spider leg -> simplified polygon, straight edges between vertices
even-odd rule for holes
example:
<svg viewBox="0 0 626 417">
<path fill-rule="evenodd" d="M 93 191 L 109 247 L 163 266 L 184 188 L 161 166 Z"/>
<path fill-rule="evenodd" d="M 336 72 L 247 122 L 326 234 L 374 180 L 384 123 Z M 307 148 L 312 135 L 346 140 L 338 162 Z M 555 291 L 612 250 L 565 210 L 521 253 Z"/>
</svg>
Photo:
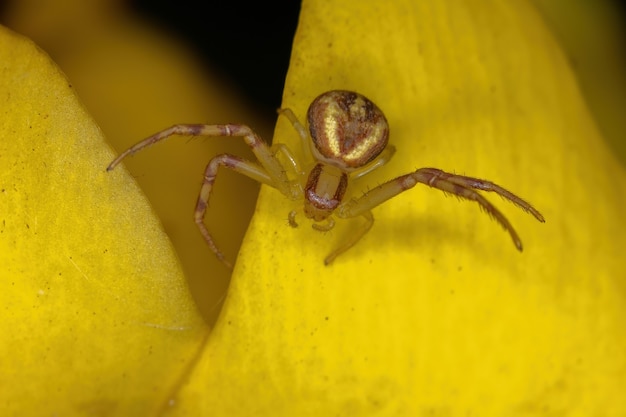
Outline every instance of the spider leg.
<svg viewBox="0 0 626 417">
<path fill-rule="evenodd" d="M 396 152 L 396 148 L 392 145 L 388 145 L 374 161 L 362 168 L 356 170 L 350 173 L 352 179 L 357 179 L 362 177 L 370 173 L 376 169 L 384 165 L 389 162 Z"/>
<path fill-rule="evenodd" d="M 194 215 L 195 221 L 202 235 L 209 247 L 215 254 L 227 267 L 232 268 L 232 264 L 226 260 L 224 256 L 215 243 L 204 222 L 206 212 L 219 166 L 223 166 L 257 181 L 273 187 L 289 198 L 296 199 L 302 194 L 299 184 L 290 181 L 283 166 L 269 146 L 253 131 L 248 126 L 237 124 L 215 125 L 191 124 L 178 124 L 155 134 L 134 145 L 122 153 L 109 164 L 106 171 L 111 171 L 126 157 L 132 155 L 173 135 L 192 136 L 210 136 L 214 137 L 225 136 L 237 136 L 242 137 L 258 159 L 259 164 L 248 161 L 233 155 L 226 154 L 218 155 L 211 160 L 205 169 L 204 178 L 197 202 Z M 297 165 L 286 147 L 282 152 L 286 154 L 295 170 Z"/>
<path fill-rule="evenodd" d="M 293 172 L 301 176 L 306 174 L 302 170 L 299 163 L 295 156 L 291 151 L 285 144 L 280 143 L 278 144 L 274 144 L 271 148 L 275 156 L 278 155 L 279 152 L 283 154 L 289 164 L 289 165 Z"/>
<path fill-rule="evenodd" d="M 330 216 L 325 219 L 325 223 L 318 222 L 312 223 L 312 228 L 318 231 L 326 232 L 329 231 L 334 228 L 335 224 L 335 222 L 332 216 Z"/>
<path fill-rule="evenodd" d="M 331 264 L 338 256 L 345 252 L 356 244 L 371 228 L 373 224 L 374 220 L 372 213 L 370 211 L 366 211 L 360 214 L 367 220 L 355 233 L 353 233 L 349 240 L 345 241 L 342 245 L 332 251 L 324 260 L 324 264 L 327 265 Z"/>
<path fill-rule="evenodd" d="M 493 191 L 512 201 L 518 206 L 534 215 L 540 221 L 544 221 L 543 216 L 527 202 L 510 192 L 490 182 L 468 177 L 457 176 L 434 168 L 421 168 L 410 174 L 405 175 L 389 181 L 369 191 L 359 198 L 348 202 L 338 208 L 337 215 L 342 218 L 359 216 L 402 192 L 412 188 L 417 184 L 421 183 L 453 195 L 476 202 L 509 233 L 516 247 L 519 251 L 523 250 L 522 242 L 511 224 L 501 212 L 473 188 Z"/>
<path fill-rule="evenodd" d="M 461 186 L 467 188 L 479 189 L 485 191 L 494 192 L 507 199 L 523 210 L 533 215 L 538 220 L 541 222 L 545 222 L 544 217 L 532 205 L 511 192 L 498 185 L 486 180 L 454 174 L 447 173 L 438 169 L 432 168 L 424 168 L 417 170 L 430 174 L 439 178 Z"/>
<path fill-rule="evenodd" d="M 271 179 L 273 186 L 286 196 L 292 199 L 299 197 L 298 191 L 288 179 L 284 167 L 273 154 L 270 148 L 252 129 L 245 125 L 237 124 L 214 125 L 196 124 L 178 124 L 155 134 L 134 145 L 122 153 L 109 164 L 106 171 L 111 171 L 125 158 L 174 135 L 189 136 L 234 137 L 243 137 L 244 141 L 251 149 Z"/>
<path fill-rule="evenodd" d="M 296 222 L 296 218 L 297 212 L 294 210 L 292 210 L 288 215 L 288 223 L 291 227 L 296 228 L 298 227 L 298 223 Z"/>
<path fill-rule="evenodd" d="M 271 178 L 262 168 L 256 164 L 239 157 L 228 154 L 222 154 L 213 158 L 206 167 L 203 181 L 197 202 L 194 214 L 194 220 L 208 246 L 220 261 L 224 263 L 229 269 L 232 269 L 232 264 L 226 260 L 224 255 L 215 243 L 204 221 L 207 209 L 219 167 L 225 167 L 267 185 L 274 186 Z"/>
<path fill-rule="evenodd" d="M 294 128 L 297 132 L 301 139 L 301 144 L 304 155 L 310 155 L 309 145 L 309 137 L 305 128 L 290 108 L 281 108 L 277 110 L 278 114 L 286 117 L 290 122 Z"/>
</svg>

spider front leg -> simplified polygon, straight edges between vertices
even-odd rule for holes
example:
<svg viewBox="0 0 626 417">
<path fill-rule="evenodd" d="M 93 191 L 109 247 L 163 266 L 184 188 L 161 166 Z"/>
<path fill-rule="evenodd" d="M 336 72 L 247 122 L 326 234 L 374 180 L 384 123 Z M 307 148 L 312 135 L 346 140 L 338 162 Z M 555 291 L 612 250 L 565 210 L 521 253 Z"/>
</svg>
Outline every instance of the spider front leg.
<svg viewBox="0 0 626 417">
<path fill-rule="evenodd" d="M 202 235 L 206 243 L 220 261 L 226 265 L 231 270 L 233 265 L 228 261 L 216 244 L 205 223 L 205 216 L 219 167 L 223 166 L 257 181 L 272 186 L 274 185 L 270 176 L 259 166 L 251 162 L 236 156 L 228 154 L 223 154 L 215 157 L 210 161 L 205 170 L 204 177 L 194 213 L 194 220 Z"/>
<path fill-rule="evenodd" d="M 272 185 L 285 195 L 295 199 L 299 195 L 294 195 L 294 190 L 288 179 L 283 166 L 273 154 L 270 148 L 252 129 L 245 125 L 239 124 L 211 125 L 199 124 L 178 124 L 155 134 L 134 145 L 125 151 L 112 161 L 107 168 L 107 172 L 113 170 L 125 157 L 130 156 L 144 149 L 168 138 L 173 135 L 188 136 L 233 137 L 242 137 L 259 161 L 272 181 Z"/>
<path fill-rule="evenodd" d="M 494 192 L 509 200 L 522 209 L 530 213 L 541 222 L 545 221 L 543 216 L 529 203 L 507 190 L 489 181 L 476 178 L 452 174 L 433 168 L 421 168 L 410 174 L 404 175 L 383 184 L 369 191 L 359 198 L 346 203 L 340 207 L 337 214 L 343 218 L 348 218 L 363 215 L 382 203 L 404 191 L 413 188 L 416 184 L 421 183 L 459 197 L 475 201 L 510 234 L 514 244 L 519 251 L 523 250 L 522 243 L 518 235 L 506 217 L 475 189 Z"/>
<path fill-rule="evenodd" d="M 206 168 L 203 182 L 196 206 L 194 217 L 197 225 L 203 237 L 210 248 L 215 254 L 227 267 L 232 268 L 231 263 L 225 260 L 223 253 L 218 248 L 204 223 L 204 219 L 219 166 L 231 169 L 252 179 L 278 189 L 284 195 L 292 199 L 297 198 L 301 192 L 298 186 L 294 185 L 288 178 L 284 168 L 267 144 L 253 131 L 248 126 L 235 124 L 219 125 L 182 124 L 172 126 L 145 139 L 125 151 L 109 164 L 106 171 L 111 171 L 126 157 L 142 150 L 173 135 L 190 136 L 241 136 L 251 149 L 259 161 L 260 165 L 254 163 L 232 155 L 225 154 L 217 156 L 210 161 Z"/>
</svg>

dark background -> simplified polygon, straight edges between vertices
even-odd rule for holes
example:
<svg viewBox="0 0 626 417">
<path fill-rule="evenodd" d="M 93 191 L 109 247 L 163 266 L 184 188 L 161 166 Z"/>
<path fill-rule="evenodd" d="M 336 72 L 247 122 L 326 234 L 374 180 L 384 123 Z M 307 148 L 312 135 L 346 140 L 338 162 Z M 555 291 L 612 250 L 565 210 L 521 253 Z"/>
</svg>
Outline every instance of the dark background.
<svg viewBox="0 0 626 417">
<path fill-rule="evenodd" d="M 275 109 L 279 107 L 294 34 L 296 29 L 300 6 L 300 0 L 280 0 L 269 2 L 233 0 L 224 1 L 208 0 L 126 0 L 125 4 L 138 17 L 166 31 L 172 36 L 188 45 L 204 65 L 216 71 L 233 85 L 237 85 L 267 120 L 275 119 Z M 622 27 L 626 27 L 626 6 L 623 1 L 613 0 Z M 7 4 L 9 0 L 0 0 L 0 23 Z M 622 55 L 626 56 L 626 45 Z"/>
<path fill-rule="evenodd" d="M 296 0 L 287 1 L 283 0 L 270 2 L 233 0 L 225 1 L 171 0 L 131 0 L 127 4 L 137 16 L 163 29 L 190 46 L 205 65 L 209 66 L 242 90 L 268 120 L 274 120 L 276 109 L 281 105 L 282 93 L 300 8 L 300 1 Z"/>
</svg>

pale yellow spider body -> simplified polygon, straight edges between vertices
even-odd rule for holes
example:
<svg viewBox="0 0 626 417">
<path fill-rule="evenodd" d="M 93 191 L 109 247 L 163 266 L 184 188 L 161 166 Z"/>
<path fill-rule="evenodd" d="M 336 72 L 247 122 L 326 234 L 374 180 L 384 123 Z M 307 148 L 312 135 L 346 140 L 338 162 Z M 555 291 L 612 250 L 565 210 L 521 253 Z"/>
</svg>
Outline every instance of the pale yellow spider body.
<svg viewBox="0 0 626 417">
<path fill-rule="evenodd" d="M 288 148 L 281 144 L 271 147 L 247 126 L 238 124 L 218 125 L 175 125 L 143 140 L 121 154 L 106 169 L 111 171 L 123 158 L 172 135 L 197 136 L 242 136 L 257 158 L 258 164 L 233 155 L 224 154 L 214 157 L 207 165 L 195 212 L 195 221 L 209 247 L 226 266 L 232 267 L 215 243 L 204 222 L 207 207 L 219 167 L 225 167 L 277 189 L 289 199 L 303 199 L 305 216 L 312 220 L 314 229 L 325 231 L 332 229 L 335 223 L 333 217 L 344 218 L 363 217 L 366 221 L 350 238 L 326 257 L 324 262 L 327 266 L 338 256 L 356 244 L 370 229 L 374 220 L 371 210 L 396 195 L 420 183 L 476 202 L 508 231 L 517 249 L 522 250 L 521 240 L 507 219 L 476 190 L 492 191 L 511 201 L 543 222 L 543 216 L 527 202 L 505 189 L 489 181 L 447 173 L 436 168 L 422 168 L 379 185 L 357 198 L 344 200 L 349 180 L 363 176 L 388 162 L 396 150 L 388 145 L 389 127 L 384 114 L 372 101 L 357 93 L 348 91 L 334 90 L 322 94 L 313 101 L 307 112 L 308 132 L 290 109 L 280 109 L 279 113 L 288 118 L 300 136 L 304 149 L 312 155 L 315 165 L 308 172 L 301 172 L 299 163 Z M 291 211 L 288 216 L 290 225 L 296 226 L 296 211 Z M 279 151 L 290 161 L 288 165 L 281 163 L 278 156 Z M 292 174 L 298 180 L 290 180 L 288 174 Z M 307 181 L 298 181 L 305 176 Z"/>
</svg>

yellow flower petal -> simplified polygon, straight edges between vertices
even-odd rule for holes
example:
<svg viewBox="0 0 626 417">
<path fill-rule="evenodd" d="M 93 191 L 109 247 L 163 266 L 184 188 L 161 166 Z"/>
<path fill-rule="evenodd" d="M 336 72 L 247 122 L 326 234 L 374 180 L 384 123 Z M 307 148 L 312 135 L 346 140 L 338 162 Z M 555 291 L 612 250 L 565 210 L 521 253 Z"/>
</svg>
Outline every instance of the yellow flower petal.
<svg viewBox="0 0 626 417">
<path fill-rule="evenodd" d="M 304 1 L 283 102 L 303 120 L 309 102 L 320 93 L 332 89 L 352 89 L 367 95 L 383 109 L 391 125 L 391 142 L 399 151 L 390 163 L 353 186 L 354 194 L 425 165 L 493 180 L 532 202 L 548 219 L 544 225 L 496 196 L 488 196 L 514 224 L 526 247 L 520 255 L 502 229 L 476 207 L 423 186 L 407 192 L 372 211 L 377 222 L 361 243 L 325 268 L 323 259 L 361 220 L 343 221 L 330 233 L 315 232 L 305 220 L 297 230 L 287 227 L 287 213 L 297 206 L 267 187 L 263 190 L 234 274 L 226 305 L 205 352 L 178 399 L 172 414 L 226 416 L 425 415 L 626 415 L 622 387 L 626 385 L 624 275 L 626 173 L 606 147 L 586 109 L 565 58 L 534 9 L 524 2 L 393 1 L 330 2 Z M 298 137 L 286 120 L 279 120 L 275 140 L 298 150 Z"/>
<path fill-rule="evenodd" d="M 260 120 L 228 82 L 200 65 L 197 58 L 183 44 L 139 17 L 120 2 L 67 0 L 12 1 L 5 20 L 16 31 L 29 37 L 49 53 L 69 78 L 89 112 L 97 122 L 111 146 L 119 153 L 140 140 L 175 123 L 205 123 L 246 122 L 268 139 L 273 129 L 273 121 Z M 214 323 L 232 273 L 210 254 L 193 220 L 193 213 L 204 169 L 210 158 L 220 153 L 252 155 L 241 138 L 198 138 L 194 140 L 178 137 L 124 161 L 124 165 L 136 180 L 159 218 L 178 255 L 194 298 L 208 323 Z M 220 176 L 212 200 L 207 223 L 224 253 L 233 261 L 253 212 L 259 185 L 242 176 L 227 173 Z"/>
<path fill-rule="evenodd" d="M 147 415 L 162 407 L 193 357 L 206 330 L 188 293 L 185 281 L 170 244 L 133 180 L 122 170 L 106 174 L 105 167 L 113 157 L 99 130 L 77 99 L 71 86 L 51 60 L 31 43 L 0 27 L 0 60 L 2 67 L 0 98 L 3 117 L 0 127 L 0 295 L 1 314 L 0 375 L 0 415 Z"/>
<path fill-rule="evenodd" d="M 615 155 L 622 164 L 626 163 L 626 122 L 623 116 L 623 110 L 626 106 L 626 61 L 624 57 L 625 45 L 623 12 L 620 3 L 608 0 L 590 2 L 585 0 L 535 0 L 533 1 L 560 42 L 570 61 L 592 115 L 597 122 L 603 137 L 609 144 Z"/>
</svg>

